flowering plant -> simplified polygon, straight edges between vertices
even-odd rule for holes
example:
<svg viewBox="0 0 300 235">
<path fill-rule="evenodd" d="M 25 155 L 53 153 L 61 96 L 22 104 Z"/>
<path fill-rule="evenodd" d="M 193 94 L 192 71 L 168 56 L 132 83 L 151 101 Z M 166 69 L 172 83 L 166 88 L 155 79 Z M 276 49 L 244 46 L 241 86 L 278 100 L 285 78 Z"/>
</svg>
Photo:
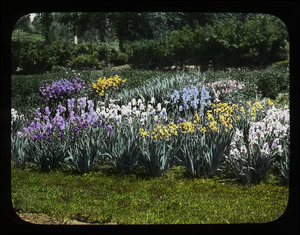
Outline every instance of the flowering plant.
<svg viewBox="0 0 300 235">
<path fill-rule="evenodd" d="M 47 83 L 39 88 L 40 94 L 47 100 L 53 100 L 61 98 L 65 98 L 65 95 L 69 95 L 78 92 L 82 89 L 85 84 L 85 81 L 77 77 L 71 81 L 64 79 L 62 79 L 54 81 L 50 84 Z"/>
<path fill-rule="evenodd" d="M 118 128 L 118 131 L 116 131 L 110 135 L 102 139 L 101 143 L 103 150 L 103 156 L 108 156 L 110 162 L 121 172 L 130 173 L 134 172 L 138 165 L 139 151 L 139 143 L 137 131 L 138 121 L 131 124 L 124 122 L 121 127 Z"/>
<path fill-rule="evenodd" d="M 215 103 L 227 101 L 234 101 L 232 100 L 236 97 L 234 96 L 239 96 L 243 93 L 241 92 L 245 87 L 244 83 L 239 83 L 235 80 L 229 80 L 227 81 L 219 81 L 211 83 L 206 84 L 211 91 L 212 91 L 212 95 Z"/>
<path fill-rule="evenodd" d="M 25 121 L 25 116 L 13 108 L 11 108 L 11 129 L 14 134 L 21 126 L 22 126 Z"/>
<path fill-rule="evenodd" d="M 127 79 L 122 79 L 117 75 L 116 74 L 113 78 L 112 76 L 108 78 L 104 77 L 103 78 L 99 78 L 96 83 L 92 83 L 92 86 L 100 96 L 103 96 L 105 92 L 109 87 L 113 87 L 116 88 L 122 83 L 126 82 Z"/>
<path fill-rule="evenodd" d="M 196 131 L 190 134 L 186 134 L 181 136 L 179 146 L 180 144 L 180 150 L 182 154 L 180 157 L 182 164 L 186 167 L 187 171 L 193 175 L 197 175 L 198 176 L 208 174 L 212 175 L 216 173 L 222 163 L 224 154 L 228 153 L 229 149 L 229 145 L 231 141 L 233 135 L 233 131 L 224 132 L 224 126 L 221 126 L 218 132 L 216 132 L 212 129 L 207 129 L 209 130 L 203 132 L 201 129 L 196 129 Z"/>
<path fill-rule="evenodd" d="M 160 175 L 169 168 L 170 168 L 173 161 L 174 155 L 177 151 L 176 142 L 174 141 L 168 141 L 165 139 L 160 139 L 156 141 L 152 141 L 152 139 L 150 138 L 143 138 L 143 141 L 141 141 L 140 148 L 140 156 L 139 161 L 142 165 L 144 168 L 147 174 L 154 176 Z"/>
<path fill-rule="evenodd" d="M 134 118 L 138 118 L 141 125 L 146 125 L 146 123 L 155 122 L 163 122 L 167 120 L 167 112 L 165 107 L 163 107 L 161 103 L 155 103 L 155 100 L 152 96 L 150 102 L 146 103 L 140 99 L 136 100 L 134 97 L 131 101 L 129 101 L 127 105 L 123 104 L 119 104 L 114 100 L 110 100 L 107 107 L 104 102 L 99 102 L 95 112 L 99 115 L 103 115 L 107 120 L 116 121 L 120 126 L 123 119 L 127 119 L 130 124 Z"/>
<path fill-rule="evenodd" d="M 198 109 L 200 112 L 200 116 L 202 116 L 205 108 L 210 106 L 211 104 L 209 92 L 206 88 L 207 87 L 203 85 L 201 89 L 200 96 L 200 100 L 198 96 L 199 92 L 196 86 L 190 86 L 183 88 L 180 92 L 176 90 L 173 91 L 170 97 L 172 103 L 177 109 L 180 112 L 192 109 L 192 111 L 194 114 L 198 112 Z"/>
<path fill-rule="evenodd" d="M 245 119 L 241 120 L 239 125 L 240 129 L 237 128 L 232 142 L 231 143 L 231 149 L 229 155 L 225 158 L 236 178 L 249 182 L 262 180 L 270 170 L 277 160 L 277 166 L 285 179 L 288 180 L 289 162 L 289 157 L 285 157 L 289 155 L 289 144 L 284 140 L 289 139 L 289 133 L 290 129 L 289 124 L 289 114 L 288 110 L 278 109 L 273 105 L 271 109 L 268 110 L 265 117 L 259 121 L 255 122 L 250 122 Z M 268 104 L 272 104 L 269 100 Z"/>
<path fill-rule="evenodd" d="M 113 130 L 111 126 L 106 123 L 103 117 L 98 115 L 94 110 L 94 106 L 93 101 L 89 100 L 85 97 L 83 97 L 76 100 L 73 98 L 68 100 L 68 108 L 58 105 L 55 116 L 51 117 L 49 107 L 46 107 L 44 113 L 39 109 L 36 110 L 36 114 L 34 119 L 28 127 L 24 127 L 17 132 L 19 138 L 27 139 L 29 144 L 25 150 L 31 157 L 34 162 L 43 169 L 47 170 L 58 167 L 66 160 L 71 162 L 78 171 L 85 171 L 91 167 L 95 155 L 99 153 L 98 146 L 94 144 L 98 141 L 98 136 L 105 136 L 105 133 L 112 133 Z M 82 133 L 88 134 L 91 139 L 82 136 Z M 63 115 L 68 109 L 69 115 Z M 91 161 L 89 163 L 85 161 Z"/>
</svg>

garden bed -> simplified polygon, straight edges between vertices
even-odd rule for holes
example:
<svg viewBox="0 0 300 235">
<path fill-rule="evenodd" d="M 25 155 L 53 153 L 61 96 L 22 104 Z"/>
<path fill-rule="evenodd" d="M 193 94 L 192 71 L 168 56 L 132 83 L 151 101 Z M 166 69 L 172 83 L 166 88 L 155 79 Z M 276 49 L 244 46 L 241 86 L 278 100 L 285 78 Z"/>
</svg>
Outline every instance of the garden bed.
<svg viewBox="0 0 300 235">
<path fill-rule="evenodd" d="M 290 131 L 289 104 L 284 96 L 280 95 L 280 100 L 269 99 L 267 92 L 260 94 L 259 87 L 265 79 L 251 80 L 250 71 L 237 69 L 226 72 L 216 72 L 214 78 L 212 71 L 203 74 L 197 73 L 165 73 L 127 70 L 103 71 L 106 76 L 95 77 L 97 73 L 75 73 L 68 71 L 67 78 L 55 79 L 56 74 L 47 81 L 47 75 L 43 75 L 43 82 L 33 85 L 36 77 L 27 77 L 31 82 L 29 89 L 24 89 L 24 98 L 18 92 L 12 99 L 16 109 L 12 109 L 11 134 L 12 174 L 12 191 L 13 205 L 17 212 L 43 213 L 59 219 L 68 218 L 90 223 L 143 223 L 236 223 L 267 222 L 277 219 L 285 211 L 288 196 L 290 144 Z M 279 75 L 286 82 L 288 70 L 255 71 L 255 74 L 268 75 L 276 86 Z M 14 93 L 20 87 L 22 80 L 14 77 L 12 84 Z M 264 183 L 271 177 L 280 185 Z M 278 92 L 284 92 L 288 84 L 278 87 Z M 20 104 L 26 100 L 26 107 L 22 109 Z M 30 201 L 23 195 L 31 194 Z M 38 101 L 33 101 L 35 97 L 39 97 Z M 104 169 L 110 169 L 111 174 Z"/>
</svg>

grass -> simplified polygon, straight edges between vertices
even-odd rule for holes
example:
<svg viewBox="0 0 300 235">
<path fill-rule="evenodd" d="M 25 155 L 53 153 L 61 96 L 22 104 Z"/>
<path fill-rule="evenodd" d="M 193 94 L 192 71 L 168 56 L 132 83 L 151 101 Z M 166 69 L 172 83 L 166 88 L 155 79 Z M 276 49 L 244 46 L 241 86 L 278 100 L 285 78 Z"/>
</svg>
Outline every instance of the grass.
<svg viewBox="0 0 300 235">
<path fill-rule="evenodd" d="M 29 33 L 22 30 L 14 30 L 12 33 L 12 40 L 20 40 L 27 39 L 34 40 L 43 41 L 44 39 L 43 35 L 38 33 Z"/>
<path fill-rule="evenodd" d="M 18 212 L 43 213 L 59 219 L 64 218 L 74 219 L 85 222 L 104 224 L 108 223 L 125 224 L 199 224 L 222 223 L 263 223 L 275 220 L 283 214 L 287 206 L 289 190 L 287 186 L 268 182 L 264 182 L 256 185 L 244 185 L 236 183 L 224 182 L 216 178 L 196 178 L 188 177 L 182 167 L 174 167 L 170 169 L 161 177 L 148 177 L 142 174 L 118 174 L 108 167 L 81 175 L 64 170 L 51 171 L 47 173 L 28 168 L 22 170 L 12 167 L 11 180 L 11 191 L 13 207 Z"/>
</svg>

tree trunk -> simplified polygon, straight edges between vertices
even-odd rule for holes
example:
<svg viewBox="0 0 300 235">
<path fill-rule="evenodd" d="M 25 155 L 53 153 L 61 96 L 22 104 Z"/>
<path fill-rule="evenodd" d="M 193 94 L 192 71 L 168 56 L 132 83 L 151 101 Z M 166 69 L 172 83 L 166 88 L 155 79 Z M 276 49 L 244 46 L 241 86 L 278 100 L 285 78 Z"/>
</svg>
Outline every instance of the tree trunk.
<svg viewBox="0 0 300 235">
<path fill-rule="evenodd" d="M 124 40 L 123 35 L 119 35 L 119 48 L 121 52 L 124 52 Z"/>
<path fill-rule="evenodd" d="M 104 40 L 105 35 L 104 31 L 102 29 L 98 29 L 98 34 L 100 42 L 105 42 L 105 38 Z"/>
<path fill-rule="evenodd" d="M 74 44 L 77 45 L 77 28 L 75 24 L 74 27 Z"/>
</svg>

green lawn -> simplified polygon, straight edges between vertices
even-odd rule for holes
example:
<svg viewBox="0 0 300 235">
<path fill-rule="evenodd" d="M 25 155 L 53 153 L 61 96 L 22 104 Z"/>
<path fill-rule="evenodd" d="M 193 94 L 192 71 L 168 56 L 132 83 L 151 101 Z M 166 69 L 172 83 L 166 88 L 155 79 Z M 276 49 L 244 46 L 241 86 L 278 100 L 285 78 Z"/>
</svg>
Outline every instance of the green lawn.
<svg viewBox="0 0 300 235">
<path fill-rule="evenodd" d="M 45 39 L 44 38 L 42 34 L 36 33 L 31 33 L 25 32 L 22 30 L 14 30 L 12 33 L 12 40 L 19 40 L 26 39 L 37 40 L 41 41 Z"/>
<path fill-rule="evenodd" d="M 109 170 L 94 171 L 81 175 L 61 170 L 45 173 L 30 169 L 23 170 L 12 168 L 12 186 L 11 190 L 13 206 L 17 212 L 43 213 L 60 219 L 67 218 L 92 223 L 142 224 L 180 224 L 191 223 L 195 224 L 210 223 L 261 223 L 273 221 L 280 217 L 285 211 L 288 201 L 288 187 L 271 183 L 263 183 L 255 185 L 243 185 L 236 183 L 225 183 L 218 179 L 198 178 L 187 177 L 183 169 L 179 167 L 170 169 L 164 176 L 152 178 L 137 174 L 126 175 L 122 174 L 116 174 Z"/>
</svg>

